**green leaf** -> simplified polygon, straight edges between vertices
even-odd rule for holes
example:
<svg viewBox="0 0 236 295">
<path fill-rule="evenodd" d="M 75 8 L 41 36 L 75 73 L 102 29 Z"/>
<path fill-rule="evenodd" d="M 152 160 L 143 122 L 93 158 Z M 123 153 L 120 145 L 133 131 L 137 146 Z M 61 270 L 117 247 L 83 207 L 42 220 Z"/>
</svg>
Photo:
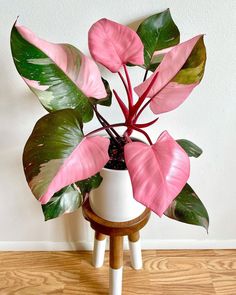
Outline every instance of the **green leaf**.
<svg viewBox="0 0 236 295">
<path fill-rule="evenodd" d="M 88 193 L 92 190 L 98 187 L 101 183 L 103 178 L 101 177 L 100 173 L 98 173 L 93 176 L 87 179 L 80 181 L 76 182 L 76 184 L 79 188 L 83 196 L 87 193 Z"/>
<path fill-rule="evenodd" d="M 38 199 L 46 192 L 49 185 L 67 158 L 68 158 L 84 137 L 82 130 L 82 124 L 78 111 L 71 109 L 64 109 L 66 110 L 61 110 L 50 113 L 40 119 L 36 124 L 25 146 L 23 154 L 23 163 L 25 175 L 28 183 L 34 195 Z"/>
<path fill-rule="evenodd" d="M 203 152 L 202 149 L 192 142 L 188 140 L 184 139 L 179 139 L 175 141 L 185 150 L 185 151 L 188 155 L 189 157 L 193 157 L 198 158 L 202 153 Z"/>
<path fill-rule="evenodd" d="M 69 185 L 58 192 L 54 194 L 54 195 L 47 204 L 41 206 L 45 217 L 45 221 L 58 217 L 61 215 L 68 213 L 74 212 L 76 210 L 81 206 L 82 202 L 82 197 L 80 193 L 73 185 Z"/>
<path fill-rule="evenodd" d="M 208 232 L 209 222 L 209 217 L 206 209 L 203 204 L 199 198 L 190 186 L 190 185 L 186 184 L 180 193 L 173 201 L 169 207 L 164 214 L 168 217 L 175 220 L 185 223 L 190 224 L 201 226 L 205 228 Z"/>
<path fill-rule="evenodd" d="M 151 66 L 151 62 L 154 52 L 163 49 L 171 47 L 178 44 L 180 39 L 180 33 L 171 16 L 169 9 L 149 17 L 142 22 L 138 28 L 137 33 L 141 39 L 143 43 L 144 47 L 144 53 L 145 67 L 149 70 Z"/>
<path fill-rule="evenodd" d="M 24 79 L 28 79 L 26 83 L 27 83 L 30 88 L 38 97 L 41 103 L 47 111 L 51 112 L 62 109 L 71 108 L 79 109 L 83 122 L 89 122 L 93 117 L 93 109 L 88 97 L 80 90 L 72 79 L 46 54 L 41 50 L 30 43 L 24 38 L 21 35 L 14 25 L 11 34 L 11 49 L 15 65 L 19 73 Z M 70 52 L 72 56 L 77 58 L 77 63 L 80 63 L 81 55 L 80 51 L 71 45 L 67 44 L 63 44 L 62 46 L 66 47 L 68 52 Z M 28 80 L 34 81 L 35 85 L 38 80 L 39 86 L 33 87 Z"/>
</svg>

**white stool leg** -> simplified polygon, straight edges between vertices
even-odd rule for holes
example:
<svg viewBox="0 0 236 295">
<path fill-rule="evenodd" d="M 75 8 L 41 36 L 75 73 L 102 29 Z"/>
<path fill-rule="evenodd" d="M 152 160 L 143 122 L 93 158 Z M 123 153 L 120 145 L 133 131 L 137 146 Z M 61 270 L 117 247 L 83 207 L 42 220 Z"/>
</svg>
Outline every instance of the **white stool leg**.
<svg viewBox="0 0 236 295">
<path fill-rule="evenodd" d="M 140 239 L 139 232 L 136 232 L 136 233 L 129 235 L 129 244 L 131 261 L 131 265 L 134 269 L 139 270 L 137 269 L 142 269 L 143 265 L 142 260 L 142 256 Z"/>
<path fill-rule="evenodd" d="M 102 267 L 104 262 L 105 249 L 106 245 L 106 236 L 100 233 L 96 232 L 95 235 L 94 240 L 93 257 L 93 266 L 96 268 Z"/>
<path fill-rule="evenodd" d="M 118 269 L 114 269 L 110 268 L 109 271 L 109 295 L 121 295 L 122 293 L 122 279 L 123 267 L 122 267 Z"/>
<path fill-rule="evenodd" d="M 109 279 L 109 294 L 112 295 L 121 295 L 122 293 L 122 283 L 123 263 L 123 236 L 111 236 L 110 239 L 110 259 L 109 264 L 110 262 Z"/>
</svg>

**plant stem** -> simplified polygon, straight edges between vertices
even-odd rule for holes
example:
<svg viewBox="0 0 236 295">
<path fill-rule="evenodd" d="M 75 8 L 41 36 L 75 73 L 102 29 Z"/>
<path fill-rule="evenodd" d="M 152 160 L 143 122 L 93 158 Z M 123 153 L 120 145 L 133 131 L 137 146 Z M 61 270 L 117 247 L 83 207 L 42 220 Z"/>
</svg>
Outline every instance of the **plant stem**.
<svg viewBox="0 0 236 295">
<path fill-rule="evenodd" d="M 146 80 L 147 76 L 149 70 L 147 69 L 146 68 L 145 74 L 143 80 L 143 82 Z"/>
<path fill-rule="evenodd" d="M 132 97 L 132 93 L 130 93 L 129 88 L 123 76 L 120 72 L 118 72 L 119 76 L 121 79 L 126 91 L 128 100 L 129 110 L 131 109 L 132 105 L 132 99 L 133 101 Z"/>
<path fill-rule="evenodd" d="M 120 137 L 119 132 L 118 134 L 114 128 L 110 128 L 110 129 L 114 134 L 116 137 L 121 138 L 121 135 Z M 106 121 L 106 119 L 100 115 L 102 117 L 100 117 L 104 122 L 104 124 L 105 122 L 107 126 L 111 125 L 107 122 L 109 121 Z"/>
<path fill-rule="evenodd" d="M 138 132 L 142 133 L 147 139 L 150 145 L 152 145 L 153 144 L 148 134 L 143 130 L 139 128 L 132 125 L 128 125 L 125 123 L 117 123 L 115 124 L 114 124 L 103 127 L 97 129 L 92 131 L 85 135 L 86 136 L 88 136 L 101 131 L 107 129 L 115 127 L 120 127 L 125 126 L 129 128 L 137 131 Z"/>
<path fill-rule="evenodd" d="M 100 117 L 100 116 L 95 110 L 97 118 L 99 122 L 100 122 L 103 127 L 106 127 L 107 124 L 103 121 L 102 120 Z M 108 134 L 110 137 L 114 139 L 114 141 L 116 141 L 113 134 L 112 134 L 111 130 L 107 129 L 104 130 L 108 133 Z"/>
<path fill-rule="evenodd" d="M 125 104 L 124 104 L 122 100 L 119 96 L 115 90 L 113 90 L 113 92 L 117 101 L 119 105 L 126 120 L 127 120 L 129 113 L 129 111 Z"/>
<path fill-rule="evenodd" d="M 120 147 L 120 143 L 119 142 L 116 138 L 116 137 L 120 138 L 120 135 L 112 128 L 108 129 L 105 129 L 105 130 L 110 137 L 115 143 L 118 147 Z M 96 114 L 98 120 L 104 128 L 107 126 L 109 126 L 109 124 L 98 111 L 96 107 L 96 106 L 93 105 L 93 108 Z M 115 134 L 115 136 L 113 135 L 114 134 Z M 113 134 L 112 133 L 113 132 Z"/>
<path fill-rule="evenodd" d="M 152 99 L 152 98 L 148 100 L 142 107 L 138 112 L 136 116 L 135 117 L 135 122 L 136 122 L 140 115 L 143 111 L 150 103 Z"/>
<path fill-rule="evenodd" d="M 133 105 L 133 95 L 131 83 L 127 68 L 125 64 L 123 65 L 126 77 L 126 78 L 128 85 L 129 97 L 128 95 L 129 103 L 129 108 L 130 110 Z"/>
<path fill-rule="evenodd" d="M 146 98 L 150 91 L 157 78 L 158 74 L 158 72 L 157 72 L 152 79 L 146 90 L 144 92 L 140 97 L 137 102 L 132 109 L 130 116 L 132 117 L 138 110 L 139 109 Z"/>
<path fill-rule="evenodd" d="M 132 129 L 133 129 L 143 134 L 147 139 L 150 145 L 154 145 L 153 144 L 148 134 L 143 130 L 139 128 L 134 126 L 130 126 L 131 128 Z"/>
<path fill-rule="evenodd" d="M 101 131 L 103 130 L 110 129 L 114 127 L 119 127 L 126 126 L 126 124 L 124 123 L 118 123 L 114 124 L 108 125 L 107 126 L 96 129 L 92 131 L 85 135 L 86 136 L 88 136 Z"/>
</svg>

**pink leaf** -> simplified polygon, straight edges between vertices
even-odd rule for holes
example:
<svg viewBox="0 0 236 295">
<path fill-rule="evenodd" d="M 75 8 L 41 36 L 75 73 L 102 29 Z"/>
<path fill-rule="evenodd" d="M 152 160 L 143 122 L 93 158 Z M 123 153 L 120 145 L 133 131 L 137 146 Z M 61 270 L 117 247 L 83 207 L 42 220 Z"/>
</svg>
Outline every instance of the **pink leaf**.
<svg viewBox="0 0 236 295">
<path fill-rule="evenodd" d="M 64 187 L 73 183 L 77 181 L 85 179 L 90 177 L 98 172 L 102 169 L 109 159 L 108 150 L 109 143 L 109 139 L 99 136 L 92 137 L 85 137 L 64 162 L 53 179 L 52 180 L 49 185 L 46 192 L 41 196 L 39 200 L 42 204 L 46 204 L 55 193 Z M 47 164 L 48 168 L 50 165 L 50 160 Z"/>
<path fill-rule="evenodd" d="M 99 99 L 106 97 L 107 95 L 99 70 L 96 64 L 93 60 L 86 56 L 76 48 L 68 44 L 57 44 L 51 43 L 39 38 L 31 31 L 24 26 L 16 25 L 16 29 L 24 39 L 39 49 L 43 52 L 72 80 L 85 95 L 89 97 L 93 97 Z M 30 62 L 39 62 L 41 61 L 36 59 Z M 31 83 L 39 81 L 32 81 Z M 31 87 L 30 82 L 28 85 Z"/>
<path fill-rule="evenodd" d="M 159 73 L 156 81 L 148 93 L 147 97 L 153 98 L 151 105 L 152 110 L 157 114 L 170 111 L 179 106 L 188 96 L 195 86 L 199 84 L 201 78 L 199 75 L 199 81 L 191 84 L 175 83 L 174 78 L 181 70 L 188 59 L 198 41 L 203 38 L 203 35 L 199 35 L 187 41 L 182 43 L 175 46 L 169 51 L 165 55 L 161 63 L 157 68 L 153 74 L 144 82 L 136 87 L 135 86 L 135 91 L 140 97 L 146 91 L 156 73 Z M 202 54 L 202 59 L 204 59 L 206 55 Z M 189 76 L 191 76 L 192 72 L 189 72 Z"/>
<path fill-rule="evenodd" d="M 88 39 L 90 52 L 92 56 L 96 61 L 100 63 L 106 67 L 112 72 L 118 72 L 122 65 L 129 63 L 127 62 L 137 65 L 141 65 L 144 63 L 143 50 L 143 45 L 138 35 L 131 29 L 127 27 L 107 19 L 101 19 L 92 26 L 89 31 L 89 35 Z"/>
<path fill-rule="evenodd" d="M 168 133 L 167 130 L 161 134 L 156 143 L 151 146 L 140 142 L 134 142 L 126 144 L 124 150 L 126 163 L 131 179 L 133 190 L 134 198 L 156 213 L 157 213 L 160 217 L 169 206 L 173 199 L 177 196 L 184 186 L 188 179 L 190 171 L 190 164 L 188 156 L 185 152 Z"/>
<path fill-rule="evenodd" d="M 192 91 L 199 83 L 189 84 L 189 85 L 174 83 L 176 82 L 171 82 L 165 86 L 161 91 L 154 96 L 150 104 L 150 107 L 153 112 L 153 113 L 158 114 L 167 112 L 172 110 L 176 108 L 181 104 L 182 104 Z"/>
</svg>

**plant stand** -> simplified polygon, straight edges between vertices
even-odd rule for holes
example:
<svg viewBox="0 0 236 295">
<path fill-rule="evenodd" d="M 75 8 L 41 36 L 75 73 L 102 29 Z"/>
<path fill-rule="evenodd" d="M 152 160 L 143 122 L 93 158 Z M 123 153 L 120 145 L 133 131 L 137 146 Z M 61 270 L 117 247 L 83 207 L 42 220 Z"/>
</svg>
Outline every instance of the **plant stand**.
<svg viewBox="0 0 236 295">
<path fill-rule="evenodd" d="M 109 262 L 110 266 L 109 283 L 109 295 L 120 295 L 122 292 L 122 280 L 123 258 L 123 236 L 128 236 L 129 241 L 129 245 L 131 256 L 131 264 L 134 269 L 142 269 L 142 259 L 140 241 L 139 230 L 143 228 L 148 221 L 151 213 L 149 209 L 145 209 L 143 213 L 136 218 L 129 221 L 121 222 L 113 222 L 103 219 L 94 213 L 91 208 L 88 199 L 84 204 L 82 208 L 85 219 L 89 221 L 91 226 L 95 231 L 94 245 L 93 258 L 93 265 L 96 267 L 100 267 L 103 265 L 104 259 L 106 240 L 106 236 L 110 236 L 110 245 Z"/>
</svg>

